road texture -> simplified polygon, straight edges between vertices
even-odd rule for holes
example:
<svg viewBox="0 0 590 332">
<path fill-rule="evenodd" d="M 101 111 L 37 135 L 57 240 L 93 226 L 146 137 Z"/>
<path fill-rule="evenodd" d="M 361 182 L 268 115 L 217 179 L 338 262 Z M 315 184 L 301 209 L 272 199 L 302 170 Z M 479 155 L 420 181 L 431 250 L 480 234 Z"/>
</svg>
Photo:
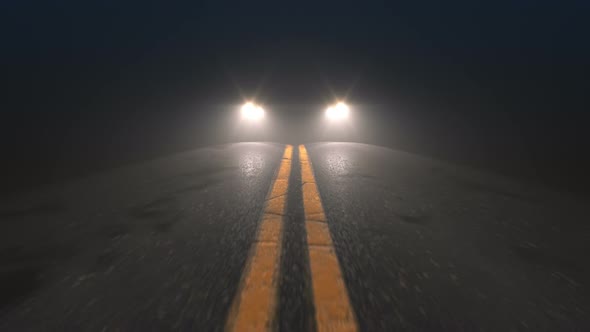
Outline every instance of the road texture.
<svg viewBox="0 0 590 332">
<path fill-rule="evenodd" d="M 0 331 L 382 331 L 511 331 L 582 331 L 590 329 L 590 304 L 588 259 L 590 231 L 587 220 L 587 201 L 519 183 L 510 179 L 390 149 L 354 143 L 319 143 L 303 146 L 266 143 L 240 143 L 197 150 L 129 166 L 14 197 L 0 203 Z"/>
</svg>

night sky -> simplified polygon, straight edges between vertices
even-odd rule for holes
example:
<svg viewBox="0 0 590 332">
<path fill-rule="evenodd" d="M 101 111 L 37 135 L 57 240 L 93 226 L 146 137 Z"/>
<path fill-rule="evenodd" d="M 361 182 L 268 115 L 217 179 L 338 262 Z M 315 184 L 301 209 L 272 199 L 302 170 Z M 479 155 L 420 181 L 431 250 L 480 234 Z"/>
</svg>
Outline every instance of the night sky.
<svg viewBox="0 0 590 332">
<path fill-rule="evenodd" d="M 584 2 L 507 1 L 481 2 L 335 2 L 310 3 L 290 2 L 154 2 L 6 1 L 0 4 L 2 108 L 3 177 L 11 191 L 111 166 L 200 146 L 240 140 L 234 136 L 225 136 L 219 110 L 241 103 L 245 98 L 255 98 L 271 108 L 293 133 L 264 137 L 277 142 L 335 140 L 339 137 L 319 137 L 293 129 L 300 118 L 311 117 L 336 98 L 343 98 L 364 109 L 366 134 L 347 139 L 391 147 L 470 165 L 549 185 L 559 190 L 588 194 L 589 140 L 588 128 L 590 56 L 590 6 Z"/>
</svg>

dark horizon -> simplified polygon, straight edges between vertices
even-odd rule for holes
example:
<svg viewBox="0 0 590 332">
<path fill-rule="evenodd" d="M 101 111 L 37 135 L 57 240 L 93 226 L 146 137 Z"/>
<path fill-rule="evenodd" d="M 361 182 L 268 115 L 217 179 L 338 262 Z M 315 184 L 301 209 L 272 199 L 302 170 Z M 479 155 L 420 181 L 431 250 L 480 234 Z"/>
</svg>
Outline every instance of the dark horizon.
<svg viewBox="0 0 590 332">
<path fill-rule="evenodd" d="M 17 186 L 26 175 L 17 175 L 20 168 L 33 162 L 53 170 L 82 158 L 89 165 L 112 165 L 206 145 L 241 140 L 233 135 L 219 135 L 225 127 L 213 128 L 218 110 L 232 111 L 228 107 L 252 98 L 270 107 L 277 117 L 298 121 L 323 111 L 324 106 L 338 98 L 371 108 L 364 123 L 374 126 L 371 135 L 352 137 L 337 135 L 322 140 L 349 140 L 381 145 L 435 157 L 546 184 L 557 189 L 587 195 L 590 183 L 585 171 L 589 166 L 587 123 L 590 46 L 583 41 L 590 27 L 584 19 L 589 7 L 582 2 L 559 4 L 519 2 L 509 4 L 379 5 L 322 4 L 313 6 L 188 4 L 175 6 L 133 3 L 122 5 L 108 2 L 81 4 L 72 2 L 56 3 L 4 4 L 3 102 L 2 140 L 6 153 L 7 180 Z M 309 141 L 317 136 L 293 125 L 291 135 L 269 137 L 277 141 Z M 124 146 L 126 157 L 113 152 L 117 146 Z M 96 152 L 84 155 L 87 148 Z"/>
</svg>

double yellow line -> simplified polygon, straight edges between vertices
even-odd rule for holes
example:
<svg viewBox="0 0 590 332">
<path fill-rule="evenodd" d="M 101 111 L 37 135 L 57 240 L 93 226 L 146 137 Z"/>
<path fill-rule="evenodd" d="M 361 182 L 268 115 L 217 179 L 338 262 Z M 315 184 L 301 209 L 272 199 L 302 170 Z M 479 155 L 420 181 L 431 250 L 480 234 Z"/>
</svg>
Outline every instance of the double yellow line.
<svg viewBox="0 0 590 332">
<path fill-rule="evenodd" d="M 276 327 L 275 321 L 277 311 L 282 233 L 292 160 L 293 147 L 289 144 L 285 149 L 277 176 L 268 195 L 264 212 L 255 242 L 252 247 L 237 294 L 233 301 L 226 326 L 226 331 L 273 331 Z M 358 331 L 358 326 L 350 302 L 335 251 L 308 154 L 304 146 L 299 144 L 299 155 L 306 229 L 315 313 L 317 331 Z"/>
</svg>

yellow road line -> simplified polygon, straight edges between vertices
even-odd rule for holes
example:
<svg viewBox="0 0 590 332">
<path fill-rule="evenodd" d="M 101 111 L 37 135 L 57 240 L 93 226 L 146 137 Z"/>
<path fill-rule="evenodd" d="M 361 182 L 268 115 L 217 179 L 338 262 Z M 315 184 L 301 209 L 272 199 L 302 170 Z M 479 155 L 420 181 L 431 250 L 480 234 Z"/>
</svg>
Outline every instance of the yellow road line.
<svg viewBox="0 0 590 332">
<path fill-rule="evenodd" d="M 273 329 L 277 301 L 279 269 L 283 223 L 283 219 L 291 169 L 292 153 L 293 147 L 289 144 L 285 149 L 277 176 L 268 195 L 264 213 L 257 234 L 256 242 L 252 246 L 236 297 L 234 298 L 226 325 L 226 331 L 269 331 Z"/>
<path fill-rule="evenodd" d="M 358 331 L 358 325 L 347 292 L 346 287 L 332 241 L 311 165 L 305 146 L 299 144 L 299 157 L 301 166 L 303 198 L 305 215 L 305 221 L 307 236 L 315 311 L 316 326 L 318 332 L 331 331 Z"/>
</svg>

